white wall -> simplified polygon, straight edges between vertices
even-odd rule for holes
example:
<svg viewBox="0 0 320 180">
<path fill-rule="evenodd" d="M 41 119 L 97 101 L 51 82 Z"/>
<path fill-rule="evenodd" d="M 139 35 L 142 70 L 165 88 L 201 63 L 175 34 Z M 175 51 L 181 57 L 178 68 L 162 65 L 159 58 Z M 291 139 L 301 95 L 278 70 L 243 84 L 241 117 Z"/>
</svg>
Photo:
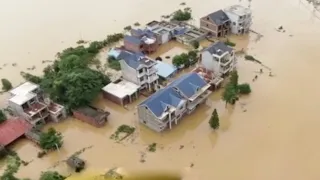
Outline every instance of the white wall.
<svg viewBox="0 0 320 180">
<path fill-rule="evenodd" d="M 137 71 L 129 66 L 128 66 L 124 60 L 120 60 L 121 69 L 123 78 L 126 80 L 136 84 L 139 85 L 139 82 L 137 76 Z"/>
<path fill-rule="evenodd" d="M 207 69 L 212 71 L 216 73 L 219 72 L 219 62 L 213 59 L 213 58 L 210 52 L 206 51 L 205 51 L 203 52 L 202 53 L 202 57 L 201 64 Z"/>
<path fill-rule="evenodd" d="M 162 41 L 161 39 L 162 44 L 164 44 L 168 42 L 170 37 L 170 33 L 168 32 L 163 34 L 162 34 L 161 38 L 162 36 Z"/>
<path fill-rule="evenodd" d="M 238 34 L 238 28 L 239 30 L 238 25 L 239 16 L 231 12 L 225 11 L 226 15 L 228 16 L 231 21 L 231 32 L 234 34 Z M 236 23 L 234 26 L 234 22 Z"/>
<path fill-rule="evenodd" d="M 180 115 L 186 108 L 186 104 L 187 100 L 186 102 L 185 100 L 181 102 L 177 107 L 175 113 L 176 116 Z"/>
</svg>

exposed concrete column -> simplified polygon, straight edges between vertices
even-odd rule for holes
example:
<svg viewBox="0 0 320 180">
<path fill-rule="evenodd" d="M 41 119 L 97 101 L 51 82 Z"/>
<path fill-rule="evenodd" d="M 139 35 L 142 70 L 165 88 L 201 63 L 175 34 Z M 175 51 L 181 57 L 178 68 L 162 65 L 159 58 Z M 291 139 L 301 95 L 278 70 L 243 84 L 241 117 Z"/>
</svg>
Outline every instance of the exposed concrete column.
<svg viewBox="0 0 320 180">
<path fill-rule="evenodd" d="M 130 104 L 132 102 L 132 98 L 130 94 L 129 96 L 129 100 Z"/>
<path fill-rule="evenodd" d="M 169 128 L 172 129 L 171 114 L 170 112 L 169 115 Z"/>
<path fill-rule="evenodd" d="M 137 100 L 138 98 L 138 91 L 135 92 L 136 98 Z"/>
<path fill-rule="evenodd" d="M 122 101 L 125 99 L 121 99 L 121 105 L 124 106 L 124 102 Z"/>
</svg>

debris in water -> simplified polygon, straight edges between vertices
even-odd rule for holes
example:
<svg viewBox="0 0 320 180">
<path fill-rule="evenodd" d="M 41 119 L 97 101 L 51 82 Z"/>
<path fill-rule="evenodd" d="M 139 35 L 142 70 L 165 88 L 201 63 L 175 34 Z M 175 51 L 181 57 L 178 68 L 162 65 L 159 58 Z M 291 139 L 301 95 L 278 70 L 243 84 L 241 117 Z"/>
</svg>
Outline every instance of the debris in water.
<svg viewBox="0 0 320 180">
<path fill-rule="evenodd" d="M 148 146 L 148 151 L 151 152 L 155 152 L 156 151 L 157 143 L 153 143 L 149 145 Z"/>
<path fill-rule="evenodd" d="M 144 159 L 146 158 L 146 154 L 143 152 L 141 152 L 140 157 L 140 162 L 143 163 L 147 160 Z"/>
<path fill-rule="evenodd" d="M 263 69 L 260 69 L 260 73 L 262 74 L 263 73 Z"/>
<path fill-rule="evenodd" d="M 187 5 L 185 4 L 187 3 L 183 2 L 179 4 L 182 6 Z"/>
<path fill-rule="evenodd" d="M 194 167 L 194 163 L 191 163 L 190 166 L 191 168 Z"/>
<path fill-rule="evenodd" d="M 140 24 L 141 23 L 138 22 L 134 23 L 134 26 L 140 26 Z"/>
<path fill-rule="evenodd" d="M 110 169 L 106 174 L 105 172 L 104 178 L 109 179 L 109 178 L 112 179 L 123 179 L 123 176 L 116 171 L 118 168 L 114 168 Z"/>
<path fill-rule="evenodd" d="M 6 67 L 7 64 L 5 64 L 7 63 L 3 64 L 3 67 Z"/>
<path fill-rule="evenodd" d="M 184 145 L 180 145 L 180 148 L 178 149 L 183 149 L 184 147 Z"/>
<path fill-rule="evenodd" d="M 14 68 L 17 64 L 18 63 L 12 63 L 12 65 Z"/>
<path fill-rule="evenodd" d="M 169 59 L 171 57 L 169 56 L 165 56 L 166 59 Z"/>
<path fill-rule="evenodd" d="M 243 112 L 247 112 L 247 109 L 244 109 Z"/>
</svg>

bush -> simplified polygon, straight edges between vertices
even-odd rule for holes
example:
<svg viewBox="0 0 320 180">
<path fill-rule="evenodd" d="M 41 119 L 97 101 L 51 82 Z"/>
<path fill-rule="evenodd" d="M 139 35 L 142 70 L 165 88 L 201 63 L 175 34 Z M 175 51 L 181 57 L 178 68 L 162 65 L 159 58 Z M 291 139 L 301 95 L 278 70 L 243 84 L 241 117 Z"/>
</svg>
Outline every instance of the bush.
<svg viewBox="0 0 320 180">
<path fill-rule="evenodd" d="M 191 14 L 191 10 L 189 9 L 187 9 L 183 11 L 181 10 L 177 10 L 179 11 L 174 12 L 172 19 L 172 20 L 181 21 L 186 21 L 191 19 L 192 18 Z"/>
<path fill-rule="evenodd" d="M 40 147 L 45 150 L 56 150 L 56 148 L 60 148 L 62 146 L 63 140 L 62 142 L 62 137 L 61 133 L 57 132 L 54 128 L 49 128 L 48 132 L 45 132 L 41 133 L 40 138 Z"/>
<path fill-rule="evenodd" d="M 198 49 L 200 45 L 198 41 L 192 41 L 191 44 L 192 45 L 194 49 Z"/>
<path fill-rule="evenodd" d="M 209 123 L 211 128 L 214 129 L 218 129 L 220 124 L 219 123 L 219 117 L 216 109 L 215 108 L 210 119 Z"/>
<path fill-rule="evenodd" d="M 118 71 L 121 70 L 121 66 L 119 61 L 117 60 L 113 60 L 109 62 L 108 66 L 113 69 Z"/>
<path fill-rule="evenodd" d="M 153 143 L 149 145 L 148 146 L 148 151 L 151 152 L 155 152 L 156 150 L 157 143 Z"/>
<path fill-rule="evenodd" d="M 4 122 L 7 118 L 3 110 L 0 109 L 0 123 Z"/>
<path fill-rule="evenodd" d="M 227 41 L 226 40 L 225 45 L 233 47 L 237 45 L 236 44 L 230 41 L 229 40 L 228 38 Z"/>
<path fill-rule="evenodd" d="M 254 61 L 256 60 L 253 56 L 249 55 L 245 55 L 245 59 L 247 60 Z"/>
<path fill-rule="evenodd" d="M 47 172 L 42 172 L 40 178 L 40 180 L 63 180 L 67 178 L 63 176 L 58 173 L 59 172 L 53 171 L 45 171 Z"/>
<path fill-rule="evenodd" d="M 238 90 L 240 94 L 250 94 L 251 93 L 251 89 L 249 84 L 247 83 L 242 84 L 238 85 Z"/>
<path fill-rule="evenodd" d="M 1 79 L 2 85 L 2 89 L 5 91 L 10 91 L 8 90 L 12 89 L 12 85 L 10 81 L 6 79 Z"/>
</svg>

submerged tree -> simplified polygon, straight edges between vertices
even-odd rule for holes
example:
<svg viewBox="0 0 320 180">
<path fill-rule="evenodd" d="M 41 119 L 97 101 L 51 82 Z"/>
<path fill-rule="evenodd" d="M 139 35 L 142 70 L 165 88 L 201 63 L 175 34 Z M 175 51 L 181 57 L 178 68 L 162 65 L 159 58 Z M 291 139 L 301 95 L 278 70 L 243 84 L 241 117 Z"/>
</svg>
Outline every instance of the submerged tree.
<svg viewBox="0 0 320 180">
<path fill-rule="evenodd" d="M 40 180 L 63 180 L 67 178 L 61 175 L 56 171 L 45 171 L 47 172 L 42 172 L 40 178 Z"/>
<path fill-rule="evenodd" d="M 12 85 L 10 81 L 6 79 L 1 79 L 2 85 L 2 90 L 6 91 L 10 91 L 8 90 L 12 89 Z"/>
<path fill-rule="evenodd" d="M 41 148 L 46 150 L 55 149 L 61 147 L 63 142 L 61 133 L 57 132 L 54 128 L 49 128 L 48 132 L 45 132 L 41 133 L 40 138 L 40 146 Z"/>
<path fill-rule="evenodd" d="M 229 83 L 229 85 L 228 83 L 223 93 L 222 97 L 225 102 L 226 102 L 226 107 L 227 105 L 228 104 L 234 104 L 236 102 L 237 98 L 237 92 L 236 88 L 233 84 Z"/>
<path fill-rule="evenodd" d="M 1 177 L 0 175 L 0 180 L 20 180 L 13 175 L 16 173 L 17 173 L 20 167 L 21 163 L 20 158 L 17 156 L 8 156 L 7 162 L 7 166 L 3 174 L 2 175 Z"/>
<path fill-rule="evenodd" d="M 191 44 L 194 49 L 198 49 L 200 45 L 198 41 L 192 41 Z"/>
<path fill-rule="evenodd" d="M 250 94 L 251 93 L 251 89 L 249 84 L 248 83 L 244 83 L 239 85 L 238 86 L 238 90 L 240 94 Z"/>
<path fill-rule="evenodd" d="M 3 110 L 0 109 L 0 123 L 4 122 L 7 118 Z"/>
<path fill-rule="evenodd" d="M 191 19 L 192 17 L 191 13 L 191 9 L 190 8 L 188 9 L 175 11 L 173 15 L 172 20 L 181 21 L 186 21 Z"/>
<path fill-rule="evenodd" d="M 238 80 L 239 78 L 237 70 L 235 70 L 231 72 L 230 79 L 230 83 L 235 86 L 238 86 Z"/>
<path fill-rule="evenodd" d="M 219 123 L 219 117 L 216 109 L 215 108 L 210 119 L 209 123 L 211 128 L 214 129 L 218 129 L 220 124 Z"/>
</svg>

